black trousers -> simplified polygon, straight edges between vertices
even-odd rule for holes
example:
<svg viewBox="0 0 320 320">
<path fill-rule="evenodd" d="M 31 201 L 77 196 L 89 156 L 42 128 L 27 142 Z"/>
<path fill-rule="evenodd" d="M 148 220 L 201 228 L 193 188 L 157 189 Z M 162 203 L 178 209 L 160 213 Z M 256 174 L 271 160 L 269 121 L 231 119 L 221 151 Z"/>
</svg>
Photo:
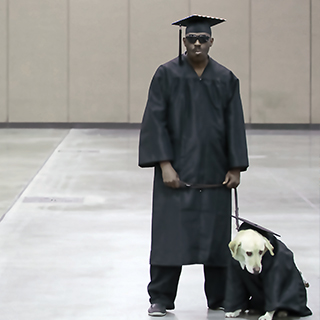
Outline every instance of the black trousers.
<svg viewBox="0 0 320 320">
<path fill-rule="evenodd" d="M 176 297 L 179 280 L 181 274 L 182 268 L 181 266 L 164 266 L 150 265 L 150 274 L 151 280 L 148 286 L 148 291 L 150 298 L 150 304 L 160 303 L 166 307 L 166 309 L 170 310 L 174 309 L 174 302 Z M 204 266 L 204 272 L 205 280 L 204 289 L 207 300 L 207 304 L 210 309 L 215 309 L 223 306 L 226 286 L 226 272 L 227 268 L 221 267 Z"/>
</svg>

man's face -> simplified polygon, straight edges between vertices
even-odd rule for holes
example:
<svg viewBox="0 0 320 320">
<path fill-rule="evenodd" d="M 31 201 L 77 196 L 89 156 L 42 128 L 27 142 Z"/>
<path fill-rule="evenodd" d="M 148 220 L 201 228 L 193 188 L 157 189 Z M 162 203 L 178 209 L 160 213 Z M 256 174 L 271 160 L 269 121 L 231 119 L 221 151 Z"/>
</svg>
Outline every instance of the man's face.
<svg viewBox="0 0 320 320">
<path fill-rule="evenodd" d="M 183 39 L 185 47 L 186 47 L 187 53 L 188 58 L 193 62 L 197 63 L 205 61 L 207 58 L 209 50 L 213 43 L 214 39 L 207 33 L 188 33 L 184 39 Z"/>
</svg>

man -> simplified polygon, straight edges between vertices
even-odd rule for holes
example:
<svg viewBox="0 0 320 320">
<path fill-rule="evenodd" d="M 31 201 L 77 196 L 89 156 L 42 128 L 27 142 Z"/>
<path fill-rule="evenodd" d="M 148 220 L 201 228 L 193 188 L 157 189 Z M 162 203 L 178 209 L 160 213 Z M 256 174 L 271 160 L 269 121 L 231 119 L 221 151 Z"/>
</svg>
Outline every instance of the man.
<svg viewBox="0 0 320 320">
<path fill-rule="evenodd" d="M 186 35 L 183 40 L 187 53 L 160 66 L 157 70 L 151 82 L 147 103 L 141 127 L 139 149 L 139 167 L 155 167 L 153 199 L 152 226 L 152 244 L 150 259 L 150 270 L 151 280 L 148 286 L 151 306 L 148 311 L 149 316 L 164 316 L 169 309 L 173 309 L 182 265 L 203 264 L 205 277 L 205 291 L 208 307 L 214 309 L 222 307 L 224 298 L 226 273 L 226 267 L 230 256 L 228 246 L 231 236 L 231 195 L 230 188 L 236 188 L 240 182 L 240 171 L 246 170 L 248 163 L 243 113 L 239 91 L 239 82 L 233 73 L 210 58 L 208 52 L 214 41 L 211 35 L 211 26 L 225 20 L 205 16 L 193 15 L 172 24 L 186 26 Z M 204 189 L 181 188 L 185 182 L 189 184 L 219 184 L 218 188 Z"/>
</svg>

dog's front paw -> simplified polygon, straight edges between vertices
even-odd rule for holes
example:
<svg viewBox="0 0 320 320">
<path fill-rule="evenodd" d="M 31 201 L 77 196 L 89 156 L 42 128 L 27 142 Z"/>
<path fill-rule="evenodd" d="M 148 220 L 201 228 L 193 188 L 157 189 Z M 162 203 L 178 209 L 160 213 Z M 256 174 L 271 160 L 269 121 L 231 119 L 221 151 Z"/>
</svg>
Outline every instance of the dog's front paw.
<svg viewBox="0 0 320 320">
<path fill-rule="evenodd" d="M 237 310 L 233 312 L 229 312 L 225 313 L 225 317 L 228 318 L 234 318 L 239 316 L 242 310 L 240 309 L 238 310 Z"/>
<path fill-rule="evenodd" d="M 272 312 L 266 312 L 263 316 L 259 317 L 259 320 L 272 320 L 273 318 L 273 314 L 274 316 L 275 311 L 270 311 Z"/>
</svg>

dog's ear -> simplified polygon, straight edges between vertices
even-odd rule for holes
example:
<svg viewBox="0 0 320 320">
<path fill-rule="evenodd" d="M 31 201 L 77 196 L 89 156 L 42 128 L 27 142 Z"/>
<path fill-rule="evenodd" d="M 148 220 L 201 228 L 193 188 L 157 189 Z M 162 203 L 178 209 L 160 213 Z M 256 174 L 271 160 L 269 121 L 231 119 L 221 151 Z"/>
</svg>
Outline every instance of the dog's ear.
<svg viewBox="0 0 320 320">
<path fill-rule="evenodd" d="M 238 240 L 240 239 L 235 238 L 234 240 L 229 243 L 229 248 L 232 254 L 232 258 L 236 260 L 240 263 L 241 268 L 244 269 L 245 267 L 245 261 L 243 256 L 238 252 L 240 247 L 241 247 L 241 242 Z"/>
<path fill-rule="evenodd" d="M 265 249 L 263 254 L 269 250 L 270 253 L 273 257 L 274 255 L 273 248 L 274 250 L 274 248 L 268 239 L 264 237 L 265 243 Z"/>
<path fill-rule="evenodd" d="M 232 256 L 234 259 L 237 254 L 238 250 L 238 249 L 241 245 L 241 241 L 240 243 L 236 238 L 230 242 L 229 245 L 228 244 L 230 250 L 232 254 Z"/>
</svg>

